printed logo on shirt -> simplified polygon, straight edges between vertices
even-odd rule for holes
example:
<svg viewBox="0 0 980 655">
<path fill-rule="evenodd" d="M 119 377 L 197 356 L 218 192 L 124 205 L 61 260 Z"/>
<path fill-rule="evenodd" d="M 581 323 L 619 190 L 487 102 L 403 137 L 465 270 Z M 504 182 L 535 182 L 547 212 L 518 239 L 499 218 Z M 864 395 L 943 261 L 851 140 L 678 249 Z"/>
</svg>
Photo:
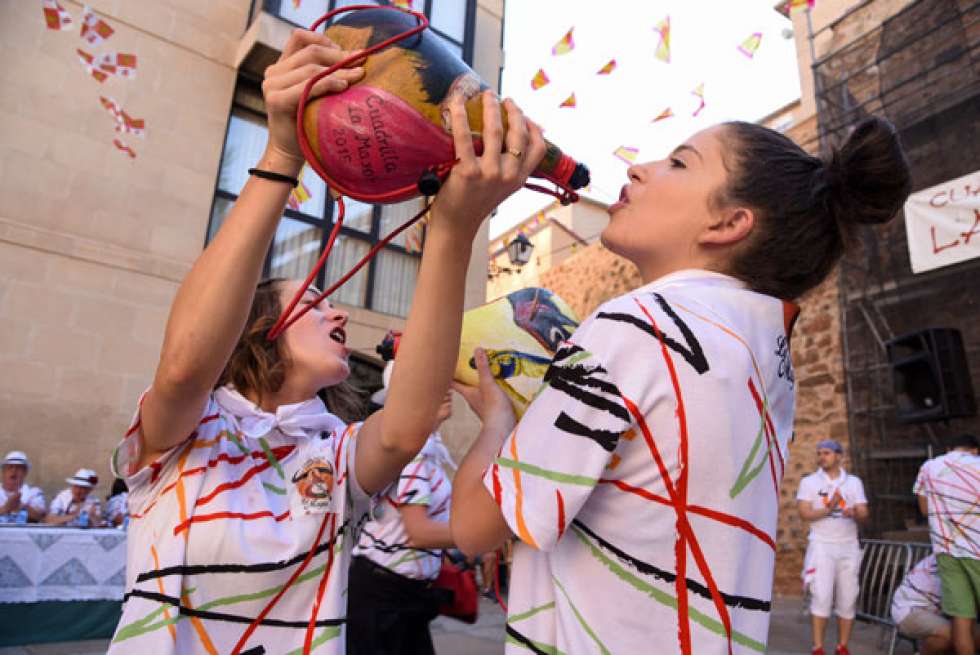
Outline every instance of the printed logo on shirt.
<svg viewBox="0 0 980 655">
<path fill-rule="evenodd" d="M 831 508 L 831 517 L 840 517 L 847 504 L 844 498 L 837 489 L 832 496 L 831 496 L 829 491 L 822 490 L 818 492 L 824 506 Z"/>
<path fill-rule="evenodd" d="M 780 335 L 777 339 L 774 353 L 779 359 L 777 374 L 779 378 L 785 378 L 792 389 L 795 384 L 795 376 L 791 360 L 788 339 L 784 336 Z"/>
<path fill-rule="evenodd" d="M 293 475 L 291 480 L 306 512 L 311 513 L 326 512 L 331 502 L 334 480 L 334 469 L 331 463 L 326 459 L 318 457 L 312 457 L 307 459 Z"/>
</svg>

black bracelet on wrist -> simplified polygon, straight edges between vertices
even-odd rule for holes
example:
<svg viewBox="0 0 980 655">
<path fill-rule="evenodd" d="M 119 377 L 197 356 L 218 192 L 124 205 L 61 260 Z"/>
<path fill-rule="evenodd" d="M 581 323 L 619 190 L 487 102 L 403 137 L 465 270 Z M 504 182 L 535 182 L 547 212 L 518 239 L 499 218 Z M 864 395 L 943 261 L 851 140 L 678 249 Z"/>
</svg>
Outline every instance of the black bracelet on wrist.
<svg viewBox="0 0 980 655">
<path fill-rule="evenodd" d="M 272 181 L 285 182 L 291 184 L 294 188 L 298 186 L 299 182 L 298 178 L 270 171 L 268 171 L 256 168 L 251 168 L 247 170 L 249 174 L 260 178 Z"/>
</svg>

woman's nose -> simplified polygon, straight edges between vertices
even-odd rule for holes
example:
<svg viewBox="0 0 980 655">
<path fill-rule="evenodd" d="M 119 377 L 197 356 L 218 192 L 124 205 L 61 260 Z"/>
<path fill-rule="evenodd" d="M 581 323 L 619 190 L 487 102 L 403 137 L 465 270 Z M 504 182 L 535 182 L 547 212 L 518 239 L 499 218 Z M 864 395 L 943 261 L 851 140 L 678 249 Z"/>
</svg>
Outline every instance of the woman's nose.
<svg viewBox="0 0 980 655">
<path fill-rule="evenodd" d="M 332 316 L 332 320 L 340 321 L 341 327 L 345 327 L 348 322 L 349 318 L 349 313 L 343 310 L 338 309 L 334 308 L 334 315 Z"/>
</svg>

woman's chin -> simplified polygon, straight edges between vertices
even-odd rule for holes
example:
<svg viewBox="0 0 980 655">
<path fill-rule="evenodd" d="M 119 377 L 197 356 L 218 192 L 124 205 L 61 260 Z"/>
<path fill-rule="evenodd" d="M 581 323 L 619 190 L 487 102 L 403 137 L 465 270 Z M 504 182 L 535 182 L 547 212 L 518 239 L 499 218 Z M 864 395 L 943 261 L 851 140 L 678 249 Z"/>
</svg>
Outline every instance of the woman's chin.
<svg viewBox="0 0 980 655">
<path fill-rule="evenodd" d="M 600 241 L 603 247 L 617 255 L 623 256 L 623 250 L 621 246 L 621 241 L 617 238 L 615 226 L 611 225 L 609 225 L 600 233 Z"/>
</svg>

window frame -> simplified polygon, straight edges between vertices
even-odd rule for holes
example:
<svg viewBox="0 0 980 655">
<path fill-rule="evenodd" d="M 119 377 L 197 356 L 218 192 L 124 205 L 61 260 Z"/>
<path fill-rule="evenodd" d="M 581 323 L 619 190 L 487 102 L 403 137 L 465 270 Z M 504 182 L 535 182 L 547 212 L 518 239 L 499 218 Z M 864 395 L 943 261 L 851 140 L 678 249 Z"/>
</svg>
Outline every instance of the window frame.
<svg viewBox="0 0 980 655">
<path fill-rule="evenodd" d="M 461 0 L 466 3 L 465 9 L 463 33 L 461 41 L 430 25 L 429 29 L 444 39 L 461 48 L 464 62 L 472 67 L 473 51 L 474 47 L 473 38 L 475 26 L 476 0 Z M 307 29 L 308 25 L 300 25 L 282 16 L 281 11 L 282 3 L 289 0 L 262 0 L 263 11 L 272 15 L 282 21 L 300 28 Z M 431 18 L 433 0 L 422 0 L 422 11 L 426 16 Z M 328 11 L 335 9 L 337 0 L 328 0 Z M 389 6 L 393 4 L 390 0 L 376 0 L 377 4 Z"/>
<path fill-rule="evenodd" d="M 331 232 L 335 226 L 334 217 L 335 200 L 328 192 L 324 204 L 323 216 L 319 217 L 285 206 L 281 216 L 320 229 L 321 235 L 319 252 L 323 252 Z M 366 243 L 369 249 L 375 246 L 385 235 L 380 235 L 383 205 L 373 204 L 371 208 L 371 225 L 369 233 L 341 224 L 340 235 Z M 367 264 L 367 276 L 363 305 L 357 304 L 351 305 L 378 313 L 385 313 L 375 308 L 375 283 L 377 275 L 378 257 L 374 256 Z M 215 206 L 219 198 L 233 203 L 238 200 L 239 195 L 220 188 L 221 164 L 219 164 L 205 238 L 205 246 L 209 241 L 215 216 Z M 247 114 L 260 119 L 266 125 L 266 114 L 234 101 L 231 106 L 219 161 L 223 163 L 231 124 L 231 118 L 236 114 Z M 395 243 L 389 243 L 383 249 L 420 260 L 422 254 L 408 251 L 405 247 Z M 273 249 L 271 243 L 263 263 L 263 277 L 268 277 L 271 271 L 272 253 Z M 318 272 L 314 282 L 319 288 L 324 289 L 326 272 L 325 267 Z M 240 77 L 239 84 L 251 86 L 251 82 Z"/>
</svg>

